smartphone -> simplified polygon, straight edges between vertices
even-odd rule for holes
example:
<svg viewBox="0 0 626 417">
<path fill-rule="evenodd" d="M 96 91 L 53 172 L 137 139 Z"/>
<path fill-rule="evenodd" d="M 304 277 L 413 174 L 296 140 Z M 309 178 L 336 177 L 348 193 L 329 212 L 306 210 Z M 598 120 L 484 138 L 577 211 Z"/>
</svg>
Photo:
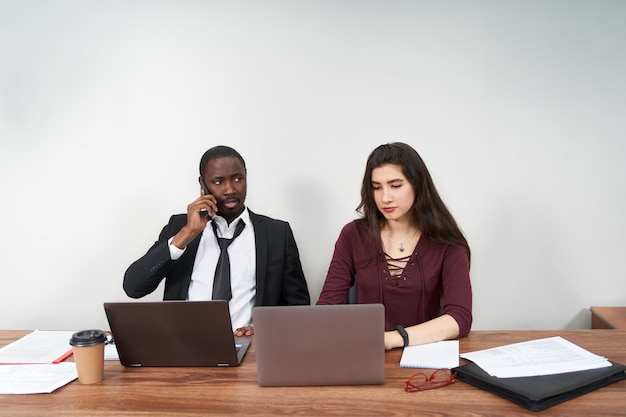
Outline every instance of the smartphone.
<svg viewBox="0 0 626 417">
<path fill-rule="evenodd" d="M 206 195 L 210 195 L 211 193 L 208 188 L 203 178 L 201 178 L 200 181 L 202 190 L 204 190 L 205 194 Z M 200 216 L 204 218 L 209 216 L 208 210 L 206 209 L 202 209 L 200 212 Z"/>
</svg>

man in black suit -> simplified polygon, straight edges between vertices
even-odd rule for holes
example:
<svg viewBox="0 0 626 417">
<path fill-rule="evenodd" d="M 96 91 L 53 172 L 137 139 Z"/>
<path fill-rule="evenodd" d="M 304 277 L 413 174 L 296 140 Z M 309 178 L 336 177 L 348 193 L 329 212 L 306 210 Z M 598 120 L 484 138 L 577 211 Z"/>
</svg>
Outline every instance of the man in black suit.
<svg viewBox="0 0 626 417">
<path fill-rule="evenodd" d="M 188 205 L 186 214 L 174 215 L 160 233 L 158 240 L 145 255 L 130 265 L 124 276 L 123 287 L 129 297 L 140 298 L 154 291 L 162 280 L 166 278 L 164 300 L 197 300 L 228 299 L 235 336 L 253 335 L 251 310 L 254 305 L 310 305 L 310 298 L 293 233 L 288 223 L 253 213 L 244 204 L 247 190 L 245 162 L 239 153 L 230 147 L 218 146 L 205 151 L 200 163 L 200 174 L 201 196 Z M 222 279 L 217 277 L 216 269 L 220 269 L 225 263 L 230 265 L 230 285 L 226 285 L 227 295 L 222 294 Z M 226 250 L 231 261 L 220 261 L 220 238 L 230 239 L 231 243 Z M 213 285 L 221 285 L 219 290 Z"/>
</svg>

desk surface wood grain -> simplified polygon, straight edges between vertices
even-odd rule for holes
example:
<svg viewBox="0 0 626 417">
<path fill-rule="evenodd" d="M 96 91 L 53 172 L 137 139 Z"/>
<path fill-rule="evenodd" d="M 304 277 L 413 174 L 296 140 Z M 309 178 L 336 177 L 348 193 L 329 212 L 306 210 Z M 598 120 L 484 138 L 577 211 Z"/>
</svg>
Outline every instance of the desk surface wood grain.
<svg viewBox="0 0 626 417">
<path fill-rule="evenodd" d="M 386 376 L 384 385 L 369 386 L 293 387 L 259 387 L 256 381 L 255 351 L 253 342 L 241 365 L 234 368 L 124 368 L 116 361 L 107 361 L 105 365 L 105 379 L 100 383 L 92 385 L 80 385 L 76 380 L 51 394 L 29 395 L 0 395 L 0 416 L 164 416 L 305 416 L 485 416 L 538 415 L 504 399 L 460 381 L 444 388 L 416 393 L 404 393 L 404 381 L 416 370 L 399 368 L 401 350 L 386 352 Z M 477 331 L 460 340 L 460 351 L 465 352 L 500 346 L 511 343 L 559 335 L 595 353 L 621 363 L 626 363 L 626 330 L 577 330 L 573 331 Z M 609 386 L 540 412 L 540 416 L 623 416 L 626 409 L 626 380 Z M 0 331 L 0 347 L 5 345 L 28 333 L 24 331 Z"/>
</svg>

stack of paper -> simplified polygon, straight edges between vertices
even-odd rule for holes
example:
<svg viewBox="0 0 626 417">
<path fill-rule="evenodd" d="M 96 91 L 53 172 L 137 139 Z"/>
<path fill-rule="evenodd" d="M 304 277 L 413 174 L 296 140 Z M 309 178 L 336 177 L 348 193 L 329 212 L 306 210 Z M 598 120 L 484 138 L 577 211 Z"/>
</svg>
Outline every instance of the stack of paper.
<svg viewBox="0 0 626 417">
<path fill-rule="evenodd" d="M 16 394 L 49 393 L 77 378 L 76 364 L 72 362 L 63 362 L 72 353 L 69 341 L 74 331 L 41 331 L 37 330 L 0 349 L 0 394 Z"/>
<path fill-rule="evenodd" d="M 32 364 L 57 363 L 61 362 L 71 355 L 72 351 L 69 344 L 73 331 L 42 331 L 36 330 L 31 333 L 8 345 L 0 349 L 0 364 Z"/>
<path fill-rule="evenodd" d="M 460 356 L 473 362 L 489 374 L 501 378 L 522 377 L 557 374 L 608 367 L 612 364 L 605 358 L 592 353 L 560 337 L 552 337 L 507 345 L 501 347 L 461 354 Z"/>
<path fill-rule="evenodd" d="M 69 383 L 77 378 L 76 365 L 72 362 L 64 362 L 66 363 L 52 364 L 14 365 L 0 365 L 0 394 L 27 394 L 50 393 L 60 387 Z"/>
</svg>

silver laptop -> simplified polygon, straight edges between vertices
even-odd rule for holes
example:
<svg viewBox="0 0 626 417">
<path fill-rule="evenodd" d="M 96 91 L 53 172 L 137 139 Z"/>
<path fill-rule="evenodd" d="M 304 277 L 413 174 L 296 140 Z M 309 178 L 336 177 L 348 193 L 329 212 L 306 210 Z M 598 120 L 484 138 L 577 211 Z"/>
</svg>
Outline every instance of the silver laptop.
<svg viewBox="0 0 626 417">
<path fill-rule="evenodd" d="M 348 305 L 257 307 L 253 308 L 253 319 L 255 331 L 254 341 L 255 345 L 258 382 L 261 386 L 353 385 L 370 384 L 383 384 L 385 355 L 384 342 L 384 307 L 380 304 L 354 304 Z"/>
<path fill-rule="evenodd" d="M 114 341 L 117 349 L 121 364 L 125 366 L 174 367 L 218 366 L 238 366 L 250 344 L 250 338 L 234 338 L 232 329 L 229 310 L 227 301 L 158 301 L 156 302 L 118 302 L 104 303 L 104 307 Z"/>
</svg>

